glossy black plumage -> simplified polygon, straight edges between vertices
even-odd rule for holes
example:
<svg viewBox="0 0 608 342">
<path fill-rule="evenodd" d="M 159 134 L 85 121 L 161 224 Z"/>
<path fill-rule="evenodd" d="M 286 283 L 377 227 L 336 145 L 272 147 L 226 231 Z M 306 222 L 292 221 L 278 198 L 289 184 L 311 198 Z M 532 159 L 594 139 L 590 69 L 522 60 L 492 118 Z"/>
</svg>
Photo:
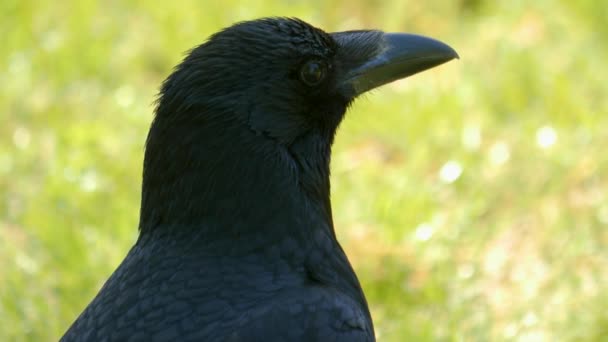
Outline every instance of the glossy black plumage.
<svg viewBox="0 0 608 342">
<path fill-rule="evenodd" d="M 363 91 L 442 63 L 457 56 L 451 48 L 427 38 L 402 38 L 409 42 L 418 39 L 426 49 L 422 65 L 416 49 L 401 52 L 402 46 L 391 47 L 391 38 L 379 31 L 356 31 L 328 34 L 296 19 L 272 18 L 240 23 L 214 35 L 204 44 L 194 49 L 163 83 L 154 120 L 146 144 L 138 241 L 95 298 L 65 334 L 63 341 L 170 341 L 373 341 L 374 331 L 368 306 L 356 276 L 334 233 L 330 200 L 329 168 L 331 147 L 336 130 L 350 102 Z M 302 69 L 312 61 L 309 77 L 303 80 Z M 401 66 L 390 65 L 396 50 Z M 417 60 L 417 67 L 408 66 L 408 60 Z"/>
</svg>

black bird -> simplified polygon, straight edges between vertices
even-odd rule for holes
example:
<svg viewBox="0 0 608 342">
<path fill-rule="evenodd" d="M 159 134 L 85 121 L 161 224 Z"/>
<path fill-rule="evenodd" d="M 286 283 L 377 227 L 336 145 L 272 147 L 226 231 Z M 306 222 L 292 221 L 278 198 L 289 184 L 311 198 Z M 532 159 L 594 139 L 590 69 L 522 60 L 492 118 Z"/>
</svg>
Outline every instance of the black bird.
<svg viewBox="0 0 608 342">
<path fill-rule="evenodd" d="M 270 18 L 239 23 L 211 36 L 207 42 L 193 49 L 162 85 L 154 119 L 147 138 L 144 164 L 139 238 L 117 270 L 61 339 L 67 341 L 371 341 L 375 339 L 371 316 L 361 286 L 335 235 L 330 202 L 330 154 L 335 132 L 351 102 L 362 93 L 389 82 L 423 71 L 458 57 L 453 49 L 438 41 L 421 36 L 368 30 L 327 33 L 298 19 Z"/>
</svg>

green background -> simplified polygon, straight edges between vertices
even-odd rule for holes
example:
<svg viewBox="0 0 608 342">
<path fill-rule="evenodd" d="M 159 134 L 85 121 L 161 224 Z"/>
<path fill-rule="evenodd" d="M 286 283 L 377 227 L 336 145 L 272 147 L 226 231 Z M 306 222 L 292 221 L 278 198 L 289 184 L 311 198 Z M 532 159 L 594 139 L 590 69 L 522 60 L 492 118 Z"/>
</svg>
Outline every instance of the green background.
<svg viewBox="0 0 608 342">
<path fill-rule="evenodd" d="M 30 1 L 0 1 L 0 341 L 45 341 L 58 339 L 94 295 L 136 240 L 143 147 L 158 86 L 188 50 L 215 31 L 234 22 L 264 16 L 296 16 L 328 31 L 368 28 L 421 33 L 441 39 L 457 49 L 462 59 L 372 92 L 357 101 L 338 132 L 332 167 L 333 205 L 338 236 L 359 275 L 371 306 L 379 341 L 608 341 L 608 131 L 608 1 L 487 1 L 483 0 L 281 1 Z"/>
</svg>

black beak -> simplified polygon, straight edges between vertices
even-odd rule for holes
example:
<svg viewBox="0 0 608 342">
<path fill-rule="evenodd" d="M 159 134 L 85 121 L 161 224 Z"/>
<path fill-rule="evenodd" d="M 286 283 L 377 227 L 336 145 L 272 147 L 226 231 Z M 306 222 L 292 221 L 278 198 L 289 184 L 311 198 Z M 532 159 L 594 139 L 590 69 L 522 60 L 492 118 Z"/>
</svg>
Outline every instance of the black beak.
<svg viewBox="0 0 608 342">
<path fill-rule="evenodd" d="M 382 33 L 378 31 L 352 31 L 332 34 L 343 52 L 341 58 L 345 65 L 340 78 L 340 88 L 347 94 L 353 97 L 380 86 L 412 75 L 439 65 L 459 57 L 456 51 L 446 44 L 434 39 L 418 35 L 398 33 Z"/>
</svg>

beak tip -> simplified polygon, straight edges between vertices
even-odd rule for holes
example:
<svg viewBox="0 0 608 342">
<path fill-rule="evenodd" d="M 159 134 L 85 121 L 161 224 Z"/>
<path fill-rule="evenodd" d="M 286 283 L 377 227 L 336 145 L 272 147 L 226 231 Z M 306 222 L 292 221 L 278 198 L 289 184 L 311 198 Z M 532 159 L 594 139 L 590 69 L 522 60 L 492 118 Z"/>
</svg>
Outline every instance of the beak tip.
<svg viewBox="0 0 608 342">
<path fill-rule="evenodd" d="M 395 58 L 403 60 L 407 58 L 414 60 L 421 58 L 424 59 L 434 59 L 442 64 L 454 59 L 460 59 L 459 55 L 454 48 L 445 43 L 435 39 L 414 34 L 394 33 L 385 33 L 385 41 L 389 47 L 389 54 L 391 59 Z M 437 65 L 431 65 L 431 67 Z"/>
<path fill-rule="evenodd" d="M 453 49 L 452 48 L 453 58 L 453 59 L 457 59 L 460 60 L 460 57 L 458 53 Z"/>
<path fill-rule="evenodd" d="M 447 61 L 455 59 L 460 59 L 460 55 L 458 53 L 454 48 L 449 45 L 439 41 L 437 41 L 433 39 L 433 40 L 436 45 L 437 53 L 441 54 L 445 57 Z"/>
</svg>

